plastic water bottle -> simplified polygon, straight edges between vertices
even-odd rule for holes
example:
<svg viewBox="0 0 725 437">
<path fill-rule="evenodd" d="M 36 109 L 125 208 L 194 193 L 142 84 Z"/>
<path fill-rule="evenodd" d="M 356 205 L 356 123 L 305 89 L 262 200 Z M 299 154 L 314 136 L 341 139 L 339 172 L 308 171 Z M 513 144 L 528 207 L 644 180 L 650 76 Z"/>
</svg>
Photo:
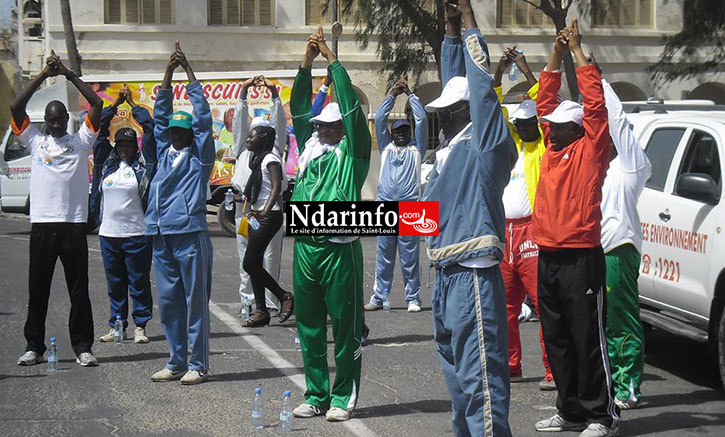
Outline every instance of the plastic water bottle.
<svg viewBox="0 0 725 437">
<path fill-rule="evenodd" d="M 260 228 L 260 224 L 258 220 L 253 216 L 249 216 L 248 219 L 248 224 L 253 228 L 251 229 L 257 230 Z"/>
<path fill-rule="evenodd" d="M 249 299 L 245 296 L 243 296 L 242 300 L 241 317 L 241 321 L 244 323 L 248 321 L 249 319 L 250 314 L 250 310 Z"/>
<path fill-rule="evenodd" d="M 264 428 L 264 403 L 262 397 L 262 389 L 258 387 L 254 389 L 254 398 L 252 406 L 252 412 L 251 419 L 253 428 L 258 430 Z"/>
<path fill-rule="evenodd" d="M 296 349 L 298 352 L 302 352 L 301 343 L 298 335 L 296 335 L 294 340 Z"/>
<path fill-rule="evenodd" d="M 117 314 L 116 319 L 114 326 L 113 335 L 115 345 L 116 344 L 122 344 L 123 328 L 123 324 L 120 316 L 118 315 Z"/>
<path fill-rule="evenodd" d="M 48 369 L 47 367 L 48 372 L 56 372 L 58 369 L 58 353 L 56 341 L 56 337 L 50 337 L 50 345 L 48 351 Z"/>
<path fill-rule="evenodd" d="M 228 188 L 225 194 L 225 202 L 224 206 L 227 211 L 229 211 L 233 210 L 233 206 L 234 198 L 233 192 L 231 188 Z"/>
<path fill-rule="evenodd" d="M 391 307 L 390 303 L 388 299 L 385 299 L 383 302 L 383 309 L 385 312 L 389 312 L 391 311 Z"/>
<path fill-rule="evenodd" d="M 508 76 L 509 81 L 514 82 L 518 81 L 518 80 L 520 76 L 520 71 L 516 63 L 512 63 Z M 523 54 L 523 50 L 519 50 L 519 53 Z"/>
<path fill-rule="evenodd" d="M 284 391 L 282 405 L 279 418 L 280 423 L 279 428 L 280 432 L 287 433 L 291 432 L 293 419 L 292 408 L 290 398 L 290 391 Z"/>
</svg>

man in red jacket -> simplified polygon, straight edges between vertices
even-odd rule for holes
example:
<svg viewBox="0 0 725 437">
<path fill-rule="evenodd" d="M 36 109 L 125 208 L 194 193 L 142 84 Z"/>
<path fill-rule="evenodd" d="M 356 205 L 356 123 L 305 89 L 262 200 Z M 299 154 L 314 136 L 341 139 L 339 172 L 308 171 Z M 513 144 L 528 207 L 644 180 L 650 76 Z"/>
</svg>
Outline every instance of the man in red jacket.
<svg viewBox="0 0 725 437">
<path fill-rule="evenodd" d="M 581 437 L 618 436 L 618 409 L 614 405 L 605 334 L 605 260 L 601 244 L 601 214 L 602 186 L 606 173 L 610 152 L 608 121 L 600 75 L 595 66 L 589 65 L 580 45 L 581 37 L 576 19 L 558 34 L 550 60 L 541 75 L 537 108 L 548 147 L 543 157 L 533 219 L 533 240 L 540 248 L 538 267 L 538 291 L 540 314 L 546 348 L 558 391 L 557 414 L 535 424 L 536 431 L 582 431 Z M 583 107 L 572 101 L 559 102 L 557 97 L 561 82 L 560 64 L 567 49 L 576 57 L 579 89 L 583 97 Z"/>
</svg>

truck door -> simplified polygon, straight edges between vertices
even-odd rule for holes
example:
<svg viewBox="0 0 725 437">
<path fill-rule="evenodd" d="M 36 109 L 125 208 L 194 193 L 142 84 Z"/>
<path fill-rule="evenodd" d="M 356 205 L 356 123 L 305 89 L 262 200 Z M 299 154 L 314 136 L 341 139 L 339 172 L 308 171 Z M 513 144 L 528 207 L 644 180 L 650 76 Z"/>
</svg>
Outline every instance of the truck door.
<svg viewBox="0 0 725 437">
<path fill-rule="evenodd" d="M 2 158 L 5 163 L 0 174 L 0 185 L 2 185 L 2 210 L 18 212 L 25 208 L 29 193 L 29 188 L 31 165 L 30 150 L 17 139 L 10 129 L 7 130 L 5 139 L 2 144 L 0 151 Z M 38 128 L 42 128 L 43 123 L 34 123 Z"/>
<path fill-rule="evenodd" d="M 685 132 L 684 139 L 679 146 L 672 165 L 674 171 L 667 183 L 666 190 L 668 194 L 652 213 L 658 215 L 648 230 L 648 240 L 658 247 L 657 256 L 652 258 L 654 286 L 657 296 L 664 301 L 684 311 L 680 311 L 683 315 L 708 320 L 711 302 L 707 297 L 710 274 L 710 254 L 719 237 L 716 233 L 718 206 L 687 198 L 677 194 L 677 181 L 680 176 L 687 173 L 703 174 L 712 178 L 718 188 L 717 203 L 722 195 L 722 148 L 717 145 L 723 145 L 716 132 L 705 126 L 694 126 Z"/>
<path fill-rule="evenodd" d="M 662 224 L 662 220 L 658 215 L 662 210 L 661 206 L 665 204 L 670 195 L 665 192 L 666 185 L 673 166 L 671 165 L 680 144 L 684 142 L 686 128 L 679 125 L 659 125 L 650 129 L 643 135 L 641 143 L 646 144 L 645 151 L 650 161 L 652 167 L 651 178 L 647 181 L 638 203 L 638 210 L 641 222 L 643 236 L 642 259 L 638 284 L 640 300 L 645 303 L 649 303 L 661 307 L 655 288 L 655 282 L 659 280 L 660 274 L 659 264 L 656 263 L 661 255 L 661 247 L 651 242 L 649 232 L 651 225 Z"/>
</svg>

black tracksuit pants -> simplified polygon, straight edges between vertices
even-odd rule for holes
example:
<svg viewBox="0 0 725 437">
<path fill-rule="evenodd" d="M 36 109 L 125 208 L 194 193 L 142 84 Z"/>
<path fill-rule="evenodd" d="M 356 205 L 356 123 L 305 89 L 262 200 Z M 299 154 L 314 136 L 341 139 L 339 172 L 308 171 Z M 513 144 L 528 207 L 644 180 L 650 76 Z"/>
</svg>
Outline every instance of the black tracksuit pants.
<svg viewBox="0 0 725 437">
<path fill-rule="evenodd" d="M 71 344 L 76 355 L 85 352 L 91 352 L 94 334 L 93 320 L 88 287 L 88 253 L 86 231 L 87 227 L 85 223 L 35 223 L 31 225 L 30 245 L 28 313 L 24 329 L 24 334 L 27 342 L 26 351 L 32 350 L 42 355 L 45 351 L 45 325 L 51 285 L 57 259 L 60 258 L 64 270 L 71 306 L 69 325 Z"/>
<path fill-rule="evenodd" d="M 605 282 L 606 265 L 602 247 L 586 249 L 565 249 L 554 251 L 540 250 L 538 265 L 538 295 L 541 321 L 546 349 L 558 392 L 557 407 L 560 415 L 567 420 L 575 422 L 596 422 L 611 426 L 619 420 L 619 412 L 613 401 L 613 394 L 605 334 L 606 318 L 606 287 Z"/>
</svg>

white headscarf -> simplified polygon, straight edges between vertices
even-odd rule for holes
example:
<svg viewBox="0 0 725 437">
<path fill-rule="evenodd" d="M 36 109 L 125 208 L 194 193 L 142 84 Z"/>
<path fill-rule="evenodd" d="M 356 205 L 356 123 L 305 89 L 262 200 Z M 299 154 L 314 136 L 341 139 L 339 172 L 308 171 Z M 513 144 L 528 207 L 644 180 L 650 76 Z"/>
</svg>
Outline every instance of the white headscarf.
<svg viewBox="0 0 725 437">
<path fill-rule="evenodd" d="M 316 158 L 333 151 L 339 155 L 340 152 L 339 147 L 339 143 L 335 145 L 324 144 L 319 140 L 318 133 L 314 132 L 311 137 L 307 141 L 303 152 L 300 156 L 298 160 L 299 173 L 298 177 L 301 178 L 310 162 Z"/>
</svg>

